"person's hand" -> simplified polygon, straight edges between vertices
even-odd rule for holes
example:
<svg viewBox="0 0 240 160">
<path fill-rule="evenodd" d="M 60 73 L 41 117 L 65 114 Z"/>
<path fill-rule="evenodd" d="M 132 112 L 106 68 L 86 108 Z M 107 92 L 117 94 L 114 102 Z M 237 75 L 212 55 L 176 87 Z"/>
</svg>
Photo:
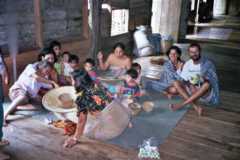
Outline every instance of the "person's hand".
<svg viewBox="0 0 240 160">
<path fill-rule="evenodd" d="M 65 141 L 63 146 L 66 148 L 70 148 L 77 144 L 78 142 L 78 140 L 76 138 L 72 137 L 69 138 Z"/>
<path fill-rule="evenodd" d="M 103 54 L 100 50 L 100 52 L 98 52 L 97 58 L 100 60 L 104 59 L 103 58 Z"/>
<path fill-rule="evenodd" d="M 5 85 L 8 85 L 9 83 L 9 79 L 7 75 L 6 77 L 5 75 L 4 80 Z"/>
<path fill-rule="evenodd" d="M 184 63 L 180 62 L 179 61 L 177 65 L 177 69 L 178 69 L 182 70 Z"/>
<path fill-rule="evenodd" d="M 119 94 L 123 94 L 125 90 L 125 87 L 119 86 L 118 91 Z"/>
<path fill-rule="evenodd" d="M 55 82 L 53 81 L 51 82 L 54 88 L 59 88 L 59 85 Z"/>
</svg>

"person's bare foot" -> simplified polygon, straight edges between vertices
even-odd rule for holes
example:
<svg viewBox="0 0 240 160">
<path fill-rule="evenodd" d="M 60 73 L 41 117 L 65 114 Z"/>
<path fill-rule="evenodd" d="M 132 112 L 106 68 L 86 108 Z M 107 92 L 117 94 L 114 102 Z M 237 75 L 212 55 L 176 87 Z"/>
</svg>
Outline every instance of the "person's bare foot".
<svg viewBox="0 0 240 160">
<path fill-rule="evenodd" d="M 198 116 L 201 117 L 203 113 L 203 108 L 199 106 L 197 110 Z"/>
<path fill-rule="evenodd" d="M 170 104 L 169 107 L 170 110 L 175 111 L 183 107 L 182 106 L 181 104 Z"/>
<path fill-rule="evenodd" d="M 130 122 L 129 121 L 128 128 L 132 128 L 133 126 L 134 125 Z"/>
<path fill-rule="evenodd" d="M 194 109 L 197 113 L 199 117 L 202 116 L 203 108 L 200 106 L 195 106 L 197 105 L 193 106 Z"/>
</svg>

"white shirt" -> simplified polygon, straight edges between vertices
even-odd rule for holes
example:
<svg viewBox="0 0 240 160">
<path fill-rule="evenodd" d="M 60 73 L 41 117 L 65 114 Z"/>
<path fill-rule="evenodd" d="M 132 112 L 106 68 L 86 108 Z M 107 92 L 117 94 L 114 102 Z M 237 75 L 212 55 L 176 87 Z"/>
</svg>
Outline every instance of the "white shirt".
<svg viewBox="0 0 240 160">
<path fill-rule="evenodd" d="M 9 90 L 16 89 L 20 88 L 26 91 L 31 97 L 35 97 L 37 96 L 39 91 L 41 87 L 45 87 L 46 89 L 46 86 L 50 87 L 50 85 L 40 82 L 36 81 L 36 79 L 31 75 L 36 74 L 37 70 L 36 68 L 36 64 L 31 64 L 27 65 L 23 72 L 21 74 L 18 79 Z"/>
<path fill-rule="evenodd" d="M 201 67 L 200 63 L 198 64 L 194 64 L 192 59 L 188 60 L 184 65 L 181 73 L 181 77 L 186 81 L 191 81 L 192 78 L 197 76 L 199 75 L 200 77 L 201 73 Z"/>
<path fill-rule="evenodd" d="M 71 74 L 74 70 L 68 63 L 64 63 L 64 76 L 71 76 Z"/>
</svg>

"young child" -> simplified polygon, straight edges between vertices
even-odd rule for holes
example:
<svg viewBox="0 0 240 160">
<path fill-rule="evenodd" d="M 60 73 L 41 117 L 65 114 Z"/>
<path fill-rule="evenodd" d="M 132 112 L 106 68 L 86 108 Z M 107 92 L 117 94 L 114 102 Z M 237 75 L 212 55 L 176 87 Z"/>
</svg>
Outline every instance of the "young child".
<svg viewBox="0 0 240 160">
<path fill-rule="evenodd" d="M 121 78 L 124 80 L 124 85 L 115 85 L 109 84 L 104 86 L 109 92 L 112 96 L 113 97 L 119 97 L 117 96 L 121 95 L 125 97 L 128 97 L 130 99 L 134 99 L 141 96 L 139 84 L 137 83 L 138 73 L 135 69 L 131 68 L 132 69 L 127 70 L 126 75 Z"/>
<path fill-rule="evenodd" d="M 71 54 L 69 58 L 69 62 L 68 63 L 70 68 L 66 69 L 66 73 L 67 71 L 69 75 L 70 74 L 75 70 L 79 69 L 79 59 L 77 55 L 73 54 Z"/>
<path fill-rule="evenodd" d="M 68 63 L 65 63 L 64 65 L 64 69 L 63 73 L 66 84 L 70 84 L 72 83 L 71 80 L 71 75 L 73 71 L 79 69 L 79 59 L 77 55 L 71 54 L 69 56 Z"/>
<path fill-rule="evenodd" d="M 58 74 L 59 75 L 64 75 L 64 69 L 66 65 L 68 65 L 70 54 L 69 52 L 63 52 L 63 53 L 60 57 L 60 59 L 56 62 L 54 63 L 54 67 Z"/>
<path fill-rule="evenodd" d="M 100 82 L 98 78 L 94 68 L 95 68 L 95 63 L 93 59 L 89 58 L 87 59 L 86 59 L 84 63 L 84 67 L 85 71 L 87 71 L 92 80 L 96 83 L 99 84 Z"/>
<path fill-rule="evenodd" d="M 10 143 L 6 140 L 2 139 L 3 135 L 3 131 L 2 130 L 4 118 L 3 115 L 4 115 L 3 106 L 4 97 L 3 88 L 3 83 L 7 85 L 9 83 L 9 79 L 8 76 L 7 71 L 4 60 L 1 54 L 1 48 L 0 50 L 0 76 L 1 74 L 0 81 L 0 147 L 3 146 L 7 145 Z"/>
<path fill-rule="evenodd" d="M 69 52 L 63 52 L 63 53 L 59 59 L 58 62 L 54 63 L 54 67 L 58 74 L 60 84 L 62 85 L 66 85 L 70 83 L 67 80 L 68 77 L 70 77 L 69 68 L 72 68 L 69 65 L 70 54 L 71 55 Z"/>
<path fill-rule="evenodd" d="M 131 67 L 131 68 L 135 69 L 138 73 L 138 77 L 137 77 L 136 81 L 139 85 L 141 82 L 141 65 L 137 63 L 133 63 Z"/>
<path fill-rule="evenodd" d="M 136 103 L 135 102 L 141 95 L 139 84 L 137 81 L 139 75 L 137 70 L 133 68 L 132 68 L 128 70 L 127 69 L 126 75 L 124 79 L 124 86 L 122 87 L 120 87 L 120 94 L 128 98 L 126 102 L 128 104 L 126 104 L 129 108 L 130 104 Z M 132 128 L 133 126 L 132 122 L 130 121 L 128 125 L 129 128 Z"/>
<path fill-rule="evenodd" d="M 124 86 L 122 87 L 120 87 L 120 93 L 127 97 L 132 98 L 140 97 L 140 89 L 139 85 L 137 81 L 138 76 L 138 72 L 134 69 L 132 68 L 128 70 L 127 69 L 126 75 L 124 81 Z"/>
</svg>

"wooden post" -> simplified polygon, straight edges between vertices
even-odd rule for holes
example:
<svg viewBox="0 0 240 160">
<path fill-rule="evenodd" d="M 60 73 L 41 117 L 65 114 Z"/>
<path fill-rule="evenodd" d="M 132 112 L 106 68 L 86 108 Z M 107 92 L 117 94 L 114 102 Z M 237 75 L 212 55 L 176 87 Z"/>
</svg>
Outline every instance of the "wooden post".
<svg viewBox="0 0 240 160">
<path fill-rule="evenodd" d="M 41 48 L 43 47 L 43 27 L 42 23 L 41 8 L 41 0 L 34 0 L 34 7 L 35 23 L 35 28 L 36 42 L 37 46 Z"/>
<path fill-rule="evenodd" d="M 160 33 L 162 37 L 163 36 L 167 36 L 171 35 L 176 43 L 177 42 L 181 37 L 185 37 L 185 31 L 187 27 L 187 20 L 186 22 L 188 10 L 187 9 L 187 4 L 189 0 L 153 0 L 152 3 L 152 10 L 153 14 L 151 24 L 153 34 L 154 33 Z"/>
<path fill-rule="evenodd" d="M 199 10 L 200 4 L 200 0 L 197 0 L 197 5 L 196 14 L 195 21 L 194 34 L 197 34 L 198 30 L 198 26 L 195 24 L 198 24 L 199 20 Z"/>
<path fill-rule="evenodd" d="M 91 38 L 91 47 L 90 54 L 92 58 L 96 61 L 97 59 L 97 54 L 101 46 L 101 32 L 101 7 L 103 0 L 90 0 L 90 16 L 91 20 L 90 20 Z"/>
<path fill-rule="evenodd" d="M 83 6 L 82 10 L 83 20 L 83 37 L 85 38 L 89 38 L 89 31 L 88 16 L 88 0 L 83 0 Z"/>
</svg>

